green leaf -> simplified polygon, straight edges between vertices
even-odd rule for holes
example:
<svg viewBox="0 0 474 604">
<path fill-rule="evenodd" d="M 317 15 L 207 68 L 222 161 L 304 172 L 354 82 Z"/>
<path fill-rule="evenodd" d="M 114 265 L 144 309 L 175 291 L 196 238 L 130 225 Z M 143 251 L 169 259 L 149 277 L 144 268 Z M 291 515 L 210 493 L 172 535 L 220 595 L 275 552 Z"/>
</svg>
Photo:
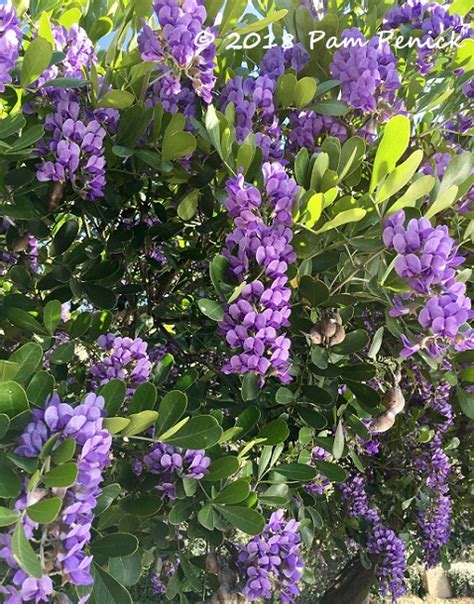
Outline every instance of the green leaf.
<svg viewBox="0 0 474 604">
<path fill-rule="evenodd" d="M 176 446 L 192 449 L 207 449 L 218 442 L 222 434 L 222 429 L 215 418 L 209 415 L 201 415 L 193 417 L 179 430 L 171 436 L 165 439 L 165 435 L 162 435 L 161 440 Z"/>
<path fill-rule="evenodd" d="M 38 579 L 42 578 L 43 572 L 40 560 L 33 549 L 25 534 L 23 526 L 21 522 L 18 522 L 12 536 L 12 549 L 13 557 L 22 570 L 28 575 Z"/>
<path fill-rule="evenodd" d="M 373 192 L 380 181 L 389 173 L 393 170 L 397 163 L 404 153 L 409 144 L 411 127 L 409 117 L 402 115 L 395 115 L 385 126 L 384 133 L 375 157 L 369 192 Z"/>
<path fill-rule="evenodd" d="M 12 381 L 0 383 L 0 413 L 7 415 L 10 419 L 29 409 L 28 399 L 25 390 L 17 383 Z"/>
<path fill-rule="evenodd" d="M 298 108 L 302 108 L 312 101 L 316 93 L 317 86 L 314 78 L 310 77 L 304 77 L 298 81 L 296 85 L 294 97 L 295 103 Z"/>
<path fill-rule="evenodd" d="M 128 413 L 137 413 L 146 410 L 152 410 L 155 405 L 157 397 L 157 390 L 155 385 L 149 382 L 144 382 L 138 386 L 134 393 L 128 409 Z"/>
<path fill-rule="evenodd" d="M 93 23 L 88 31 L 89 36 L 92 41 L 95 42 L 108 34 L 113 28 L 113 22 L 111 18 L 106 16 L 100 17 Z"/>
<path fill-rule="evenodd" d="M 174 115 L 171 120 L 166 130 L 163 138 L 162 151 L 162 159 L 165 161 L 179 158 L 191 154 L 196 148 L 197 143 L 195 138 L 191 133 L 183 131 L 185 123 L 184 116 Z"/>
<path fill-rule="evenodd" d="M 0 383 L 6 382 L 12 380 L 16 375 L 20 367 L 19 363 L 3 360 L 0 363 Z"/>
<path fill-rule="evenodd" d="M 52 245 L 51 254 L 55 256 L 62 254 L 71 246 L 75 239 L 79 230 L 79 224 L 77 220 L 67 220 L 60 228 L 54 236 Z"/>
<path fill-rule="evenodd" d="M 226 3 L 221 22 L 219 29 L 219 34 L 221 38 L 238 22 L 248 4 L 246 0 L 234 0 L 230 1 L 228 0 Z"/>
<path fill-rule="evenodd" d="M 109 289 L 102 286 L 96 285 L 91 285 L 87 284 L 89 285 L 84 285 L 84 289 L 89 299 L 97 308 L 104 309 L 111 309 L 115 307 L 116 301 L 116 297 L 114 293 Z"/>
<path fill-rule="evenodd" d="M 391 197 L 405 186 L 412 178 L 419 166 L 423 158 L 423 151 L 417 150 L 410 155 L 407 160 L 395 168 L 382 183 L 376 194 L 376 202 L 380 203 Z"/>
<path fill-rule="evenodd" d="M 323 429 L 327 425 L 327 421 L 324 415 L 313 409 L 308 407 L 298 406 L 297 411 L 299 415 L 307 425 L 318 430 Z"/>
<path fill-rule="evenodd" d="M 214 530 L 215 526 L 216 515 L 214 509 L 210 504 L 206 504 L 198 511 L 197 518 L 200 524 L 205 528 L 210 531 Z"/>
<path fill-rule="evenodd" d="M 340 344 L 331 348 L 331 351 L 337 354 L 343 355 L 347 355 L 352 354 L 361 350 L 367 345 L 369 341 L 369 337 L 366 331 L 362 329 L 359 329 L 354 331 L 347 334 L 345 340 Z"/>
<path fill-rule="evenodd" d="M 117 414 L 123 404 L 126 392 L 126 385 L 121 379 L 113 379 L 108 382 L 99 389 L 98 394 L 105 398 L 105 409 L 110 417 Z"/>
<path fill-rule="evenodd" d="M 38 343 L 30 342 L 23 345 L 10 355 L 9 360 L 10 362 L 17 363 L 20 367 L 15 377 L 16 381 L 23 383 L 27 381 L 40 365 L 43 357 L 43 349 Z"/>
<path fill-rule="evenodd" d="M 329 480 L 336 482 L 344 482 L 347 478 L 347 474 L 345 470 L 336 464 L 327 461 L 321 460 L 314 460 L 314 463 L 317 469 L 321 471 Z"/>
<path fill-rule="evenodd" d="M 53 87 L 61 89 L 72 89 L 85 87 L 91 84 L 90 80 L 72 78 L 64 77 L 60 77 L 53 80 L 49 80 L 42 84 L 39 88 Z"/>
<path fill-rule="evenodd" d="M 121 488 L 120 484 L 116 483 L 112 483 L 103 487 L 102 492 L 97 499 L 97 503 L 94 509 L 94 515 L 97 516 L 104 512 L 107 508 L 108 509 L 113 502 L 120 493 L 121 492 Z"/>
<path fill-rule="evenodd" d="M 45 335 L 49 335 L 48 334 L 44 327 L 33 317 L 27 312 L 19 308 L 12 307 L 7 309 L 7 317 L 10 322 L 15 326 L 23 330 Z M 11 361 L 13 354 L 10 358 Z"/>
<path fill-rule="evenodd" d="M 10 525 L 14 524 L 18 521 L 20 517 L 20 513 L 5 507 L 0 507 L 0 527 L 10 526 Z"/>
<path fill-rule="evenodd" d="M 76 483 L 78 471 L 77 464 L 69 462 L 52 469 L 43 476 L 43 481 L 46 486 L 53 488 L 66 488 L 71 486 Z"/>
<path fill-rule="evenodd" d="M 202 314 L 214 321 L 221 321 L 224 316 L 224 310 L 223 306 L 219 303 L 215 301 L 206 298 L 202 298 L 198 300 L 198 306 Z"/>
<path fill-rule="evenodd" d="M 158 409 L 159 415 L 155 428 L 157 437 L 164 433 L 177 423 L 184 414 L 186 410 L 188 402 L 186 394 L 177 390 L 172 390 L 165 395 L 161 401 Z"/>
<path fill-rule="evenodd" d="M 292 403 L 294 399 L 294 395 L 293 393 L 289 388 L 285 387 L 279 387 L 275 395 L 275 399 L 279 404 L 286 405 Z"/>
<path fill-rule="evenodd" d="M 69 437 L 64 440 L 54 451 L 52 455 L 53 462 L 57 465 L 64 464 L 72 459 L 76 450 L 76 441 L 73 437 Z"/>
<path fill-rule="evenodd" d="M 94 581 L 92 593 L 93 602 L 96 604 L 133 604 L 133 601 L 128 590 L 103 568 L 94 563 L 92 568 L 93 572 Z"/>
<path fill-rule="evenodd" d="M 11 114 L 4 118 L 5 119 L 0 119 L 0 140 L 3 140 L 16 133 L 20 131 L 26 125 L 26 121 L 22 113 L 18 113 L 14 115 Z"/>
<path fill-rule="evenodd" d="M 258 378 L 256 374 L 252 372 L 249 372 L 244 375 L 242 382 L 241 394 L 244 401 L 248 401 L 256 399 L 260 393 L 260 388 L 258 382 Z"/>
<path fill-rule="evenodd" d="M 309 302 L 314 309 L 323 304 L 329 299 L 330 293 L 327 286 L 324 282 L 315 279 L 308 275 L 304 275 L 301 279 L 299 285 L 299 291 L 304 298 Z"/>
<path fill-rule="evenodd" d="M 318 193 L 314 193 L 309 199 L 306 205 L 306 210 L 307 218 L 305 219 L 303 224 L 308 228 L 312 228 L 314 226 L 321 216 L 324 205 L 324 194 L 320 192 Z"/>
<path fill-rule="evenodd" d="M 129 425 L 125 427 L 121 434 L 123 436 L 132 436 L 140 433 L 148 429 L 155 423 L 158 418 L 158 412 L 150 410 L 146 410 L 139 413 L 133 414 L 128 417 L 130 421 Z"/>
<path fill-rule="evenodd" d="M 179 204 L 177 208 L 177 213 L 179 218 L 184 221 L 188 221 L 192 219 L 196 213 L 198 205 L 199 195 L 199 190 L 195 189 L 187 194 Z"/>
<path fill-rule="evenodd" d="M 262 532 L 265 525 L 265 521 L 262 515 L 256 511 L 245 507 L 235 506 L 218 506 L 217 508 L 220 514 L 234 527 L 245 533 L 252 535 L 256 535 Z"/>
<path fill-rule="evenodd" d="M 5 414 L 0 414 L 0 441 L 5 436 L 9 429 L 10 425 L 10 421 L 7 415 Z"/>
<path fill-rule="evenodd" d="M 36 405 L 43 406 L 46 399 L 49 396 L 54 392 L 55 380 L 53 376 L 46 371 L 40 371 L 33 376 L 27 388 L 27 395 L 29 400 Z"/>
<path fill-rule="evenodd" d="M 274 471 L 291 481 L 295 481 L 308 482 L 314 479 L 316 475 L 316 470 L 310 466 L 305 464 L 295 463 L 290 463 L 288 464 L 282 464 L 274 468 Z"/>
<path fill-rule="evenodd" d="M 62 503 L 62 499 L 58 497 L 51 497 L 40 501 L 27 508 L 27 513 L 31 520 L 43 524 L 48 524 L 53 522 L 57 517 L 61 509 Z"/>
<path fill-rule="evenodd" d="M 111 575 L 124 586 L 132 586 L 137 584 L 142 574 L 142 558 L 140 552 L 135 552 L 134 554 L 124 557 L 114 557 L 109 560 L 108 568 Z"/>
<path fill-rule="evenodd" d="M 0 463 L 0 498 L 7 498 L 16 497 L 20 493 L 21 487 L 21 481 L 18 475 L 12 470 L 10 466 L 5 463 Z"/>
<path fill-rule="evenodd" d="M 75 351 L 75 342 L 65 342 L 54 349 L 49 359 L 51 364 L 56 365 L 63 365 L 71 362 L 74 357 Z"/>
<path fill-rule="evenodd" d="M 208 469 L 208 474 L 202 479 L 206 481 L 218 481 L 226 478 L 238 472 L 240 468 L 240 463 L 238 458 L 234 456 L 224 456 L 211 463 Z"/>
<path fill-rule="evenodd" d="M 380 326 L 377 330 L 374 335 L 367 356 L 371 359 L 375 359 L 381 347 L 383 340 L 384 330 L 384 326 Z"/>
<path fill-rule="evenodd" d="M 90 313 L 86 312 L 81 312 L 74 320 L 70 328 L 70 334 L 71 338 L 78 338 L 84 335 L 88 330 L 91 325 L 92 321 L 92 317 Z"/>
<path fill-rule="evenodd" d="M 316 235 L 317 234 L 323 233 L 343 225 L 349 223 L 357 222 L 363 219 L 367 213 L 366 209 L 360 208 L 354 208 L 352 209 L 341 212 L 333 219 L 324 224 L 323 227 L 316 231 Z"/>
<path fill-rule="evenodd" d="M 281 9 L 270 14 L 262 19 L 259 18 L 249 25 L 239 29 L 235 31 L 241 36 L 251 32 L 256 32 L 268 28 L 268 26 L 282 19 L 288 14 L 288 10 L 284 9 Z"/>
<path fill-rule="evenodd" d="M 43 313 L 43 321 L 46 328 L 48 332 L 52 335 L 55 333 L 57 327 L 61 321 L 61 303 L 56 300 L 50 300 L 44 308 Z"/>
<path fill-rule="evenodd" d="M 429 175 L 424 175 L 411 184 L 405 193 L 394 203 L 390 207 L 386 213 L 386 217 L 398 211 L 407 207 L 414 207 L 417 200 L 429 194 L 436 182 L 434 177 Z"/>
<path fill-rule="evenodd" d="M 152 495 L 145 495 L 138 498 L 130 497 L 121 500 L 121 507 L 128 513 L 140 516 L 153 516 L 159 511 L 162 505 L 162 501 L 161 497 Z"/>
<path fill-rule="evenodd" d="M 311 109 L 320 114 L 328 116 L 341 116 L 346 114 L 349 110 L 349 106 L 344 102 L 339 100 L 333 99 L 325 100 L 320 102 L 315 105 L 310 107 Z"/>
<path fill-rule="evenodd" d="M 281 419 L 275 419 L 264 426 L 261 431 L 257 435 L 257 439 L 266 439 L 264 445 L 274 445 L 283 442 L 288 438 L 289 434 L 289 429 L 287 424 L 285 420 Z"/>
<path fill-rule="evenodd" d="M 138 549 L 139 543 L 137 538 L 131 533 L 117 533 L 109 534 L 99 538 L 94 539 L 91 544 L 91 550 L 94 555 L 99 555 L 112 558 L 114 557 L 127 556 L 133 554 Z"/>
<path fill-rule="evenodd" d="M 228 262 L 224 257 L 220 255 L 215 255 L 210 264 L 209 271 L 211 280 L 216 291 L 220 296 L 224 297 L 225 293 L 222 287 L 222 283 L 224 279 L 228 266 Z"/>
<path fill-rule="evenodd" d="M 44 128 L 40 125 L 36 125 L 31 127 L 27 130 L 22 133 L 21 137 L 17 139 L 14 143 L 11 148 L 7 153 L 14 153 L 20 151 L 29 147 L 39 140 L 44 136 Z"/>
<path fill-rule="evenodd" d="M 353 136 L 342 144 L 341 152 L 338 164 L 337 171 L 339 180 L 341 181 L 355 171 L 361 163 L 365 154 L 365 141 L 361 138 L 357 136 Z"/>
<path fill-rule="evenodd" d="M 332 451 L 334 459 L 338 460 L 342 457 L 344 449 L 345 440 L 344 435 L 344 431 L 343 426 L 341 421 L 339 421 L 336 429 L 333 446 L 333 450 Z"/>
<path fill-rule="evenodd" d="M 236 428 L 240 429 L 238 436 L 239 438 L 243 436 L 249 432 L 253 428 L 254 428 L 260 418 L 261 414 L 260 410 L 254 406 L 250 406 L 243 410 L 236 422 Z"/>
<path fill-rule="evenodd" d="M 189 499 L 185 499 L 176 501 L 172 507 L 168 516 L 168 520 L 171 524 L 176 526 L 188 520 L 193 510 L 193 502 Z"/>
<path fill-rule="evenodd" d="M 135 99 L 134 95 L 124 90 L 110 90 L 104 94 L 104 95 L 99 101 L 97 105 L 98 108 L 104 108 L 108 107 L 116 109 L 124 109 L 130 107 L 134 103 Z"/>
<path fill-rule="evenodd" d="M 474 382 L 474 366 L 470 366 L 472 367 L 467 367 L 460 372 L 459 376 L 460 380 L 472 383 Z"/>
<path fill-rule="evenodd" d="M 103 421 L 104 428 L 112 435 L 118 434 L 127 427 L 130 423 L 130 419 L 122 417 L 106 417 Z"/>
<path fill-rule="evenodd" d="M 42 37 L 38 37 L 29 44 L 24 57 L 21 72 L 21 86 L 26 87 L 37 79 L 49 66 L 53 52 L 53 45 Z"/>
<path fill-rule="evenodd" d="M 465 415 L 471 419 L 474 419 L 474 395 L 463 390 L 459 388 L 457 390 L 457 399 L 462 410 Z"/>
<path fill-rule="evenodd" d="M 236 504 L 246 500 L 250 493 L 250 487 L 248 481 L 244 479 L 240 479 L 231 483 L 225 487 L 214 497 L 213 502 L 217 504 Z"/>
</svg>

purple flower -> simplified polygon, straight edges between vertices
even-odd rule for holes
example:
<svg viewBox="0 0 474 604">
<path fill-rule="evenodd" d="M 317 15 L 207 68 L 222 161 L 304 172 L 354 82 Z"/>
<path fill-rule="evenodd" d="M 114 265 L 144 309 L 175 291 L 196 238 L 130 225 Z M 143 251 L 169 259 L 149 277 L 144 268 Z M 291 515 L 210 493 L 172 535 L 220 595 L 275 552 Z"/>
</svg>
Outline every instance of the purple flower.
<svg viewBox="0 0 474 604">
<path fill-rule="evenodd" d="M 305 147 L 312 151 L 316 151 L 318 144 L 323 137 L 330 136 L 335 137 L 342 141 L 346 140 L 347 134 L 347 130 L 337 117 L 320 115 L 312 111 L 292 111 L 289 116 L 289 129 L 287 147 L 290 152 L 297 153 L 300 148 Z"/>
<path fill-rule="evenodd" d="M 144 467 L 153 474 L 157 475 L 161 478 L 161 482 L 155 487 L 166 497 L 170 499 L 175 499 L 175 484 L 178 478 L 189 478 L 195 480 L 201 480 L 208 472 L 208 468 L 211 462 L 210 458 L 206 456 L 204 450 L 186 450 L 163 443 L 156 443 L 149 452 L 143 459 Z"/>
<path fill-rule="evenodd" d="M 290 603 L 294 602 L 300 591 L 297 585 L 301 577 L 304 566 L 300 550 L 299 523 L 294 520 L 286 521 L 284 517 L 284 510 L 278 510 L 272 514 L 262 533 L 256 536 L 244 546 L 240 546 L 238 561 L 239 566 L 246 581 L 244 591 L 245 596 L 251 601 L 274 597 L 275 592 L 279 592 L 280 602 Z"/>
<path fill-rule="evenodd" d="M 242 174 L 229 180 L 226 187 L 228 195 L 225 203 L 236 229 L 227 237 L 226 246 L 222 253 L 228 261 L 230 270 L 240 283 L 246 282 L 237 300 L 227 306 L 220 328 L 229 346 L 236 351 L 222 368 L 225 373 L 240 373 L 255 372 L 263 378 L 274 374 L 283 382 L 289 381 L 289 350 L 291 343 L 282 328 L 287 327 L 289 323 L 291 290 L 287 287 L 286 272 L 290 263 L 294 262 L 296 257 L 291 246 L 292 209 L 298 188 L 294 180 L 288 177 L 280 164 L 265 163 L 263 169 L 266 198 L 265 204 L 258 189 L 244 182 Z"/>
<path fill-rule="evenodd" d="M 369 554 L 377 557 L 376 573 L 380 583 L 382 596 L 390 595 L 394 602 L 407 591 L 404 583 L 404 577 L 407 567 L 405 556 L 405 549 L 403 541 L 390 529 L 381 524 L 377 524 L 369 535 L 367 545 Z"/>
<path fill-rule="evenodd" d="M 463 92 L 465 96 L 469 99 L 470 99 L 474 98 L 474 78 L 471 78 L 464 83 L 462 87 Z"/>
<path fill-rule="evenodd" d="M 150 375 L 151 367 L 151 363 L 147 351 L 147 343 L 140 338 L 132 339 L 128 337 L 115 336 L 111 333 L 99 337 L 98 344 L 107 353 L 102 356 L 101 360 L 91 366 L 89 370 L 93 387 L 97 388 L 113 379 L 117 378 L 126 381 L 127 385 L 127 391 L 128 397 L 132 395 L 137 386 L 146 381 Z"/>
<path fill-rule="evenodd" d="M 365 519 L 373 523 L 379 522 L 379 514 L 377 510 L 371 506 L 369 498 L 366 492 L 366 478 L 361 474 L 352 474 L 347 480 L 342 483 L 338 484 L 341 494 L 342 502 L 347 513 L 350 517 L 358 519 Z"/>
<path fill-rule="evenodd" d="M 183 3 L 176 0 L 154 0 L 154 10 L 160 26 L 160 30 L 154 31 L 144 23 L 138 39 L 139 49 L 143 60 L 157 63 L 163 74 L 165 81 L 155 93 L 159 98 L 165 100 L 167 96 L 172 104 L 171 97 L 180 93 L 181 73 L 189 81 L 195 93 L 208 103 L 212 102 L 212 93 L 215 82 L 214 70 L 215 46 L 214 42 L 215 34 L 213 30 L 204 26 L 207 15 L 206 10 L 202 3 L 196 0 L 187 0 Z"/>
<path fill-rule="evenodd" d="M 57 395 L 50 396 L 43 409 L 33 409 L 33 421 L 27 425 L 19 439 L 19 445 L 14 452 L 25 457 L 37 457 L 45 442 L 56 436 L 55 449 L 67 438 L 72 438 L 76 443 L 75 461 L 78 471 L 76 482 L 61 493 L 62 505 L 58 518 L 49 526 L 42 544 L 43 550 L 54 564 L 53 571 L 61 574 L 64 582 L 69 582 L 75 585 L 89 585 L 93 581 L 90 571 L 92 556 L 87 555 L 84 551 L 91 539 L 91 529 L 97 497 L 101 494 L 102 471 L 109 463 L 109 454 L 111 446 L 111 436 L 103 427 L 103 416 L 104 398 L 89 393 L 80 405 L 74 407 L 62 402 Z M 12 579 L 13 585 L 21 585 L 18 595 L 21 601 L 49 601 L 52 590 L 52 583 L 49 577 L 43 577 L 39 580 L 29 577 L 17 568 L 16 562 L 10 555 L 10 543 L 4 538 L 0 542 L 4 547 L 0 551 L 0 555 L 15 573 Z M 15 509 L 21 512 L 28 506 L 40 500 L 49 493 L 41 489 L 26 491 L 16 502 Z M 30 539 L 37 525 L 23 515 L 24 531 Z M 7 585 L 5 593 L 15 595 L 13 586 Z"/>
<path fill-rule="evenodd" d="M 19 57 L 19 51 L 22 35 L 17 17 L 16 11 L 9 0 L 0 6 L 0 92 L 5 92 L 5 85 L 10 84 L 12 80 L 10 73 Z"/>
<path fill-rule="evenodd" d="M 326 476 L 319 471 L 315 478 L 305 487 L 307 492 L 313 495 L 321 495 L 330 487 L 330 483 Z M 311 461 L 320 460 L 325 460 L 329 457 L 329 453 L 321 447 L 317 446 L 312 449 Z"/>
<path fill-rule="evenodd" d="M 341 90 L 342 100 L 364 113 L 373 113 L 377 110 L 379 103 L 393 104 L 395 100 L 395 92 L 401 86 L 397 69 L 397 62 L 388 44 L 377 37 L 372 38 L 368 41 L 357 28 L 343 30 L 342 39 L 348 42 L 348 46 L 338 49 L 333 56 L 333 61 L 330 67 L 332 76 L 341 82 Z"/>
</svg>

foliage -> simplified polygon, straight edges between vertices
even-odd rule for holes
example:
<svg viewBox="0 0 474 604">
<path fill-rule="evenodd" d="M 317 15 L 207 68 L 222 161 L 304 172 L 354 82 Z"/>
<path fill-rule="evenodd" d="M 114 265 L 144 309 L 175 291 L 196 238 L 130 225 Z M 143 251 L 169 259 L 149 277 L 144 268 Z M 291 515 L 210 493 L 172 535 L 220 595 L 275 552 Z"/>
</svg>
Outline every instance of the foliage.
<svg viewBox="0 0 474 604">
<path fill-rule="evenodd" d="M 380 591 L 396 599 L 403 591 L 406 566 L 450 560 L 449 539 L 452 523 L 463 522 L 467 489 L 467 420 L 473 417 L 471 310 L 466 290 L 472 271 L 461 263 L 472 249 L 472 156 L 470 150 L 473 58 L 467 3 L 429 4 L 415 16 L 409 3 L 390 10 L 385 2 L 356 3 L 330 0 L 317 11 L 311 2 L 191 0 L 57 2 L 49 0 L 28 0 L 0 6 L 0 189 L 0 558 L 4 578 L 0 590 L 6 601 L 99 602 L 123 604 L 138 600 L 193 602 L 295 601 L 302 584 L 314 585 L 323 567 L 336 568 L 330 557 L 352 561 L 369 570 Z M 459 47 L 427 50 L 389 45 L 373 36 L 390 28 L 405 36 L 442 38 L 453 31 L 462 38 Z M 368 46 L 336 49 L 328 40 L 352 37 Z M 315 39 L 314 31 L 327 32 L 325 41 Z"/>
</svg>

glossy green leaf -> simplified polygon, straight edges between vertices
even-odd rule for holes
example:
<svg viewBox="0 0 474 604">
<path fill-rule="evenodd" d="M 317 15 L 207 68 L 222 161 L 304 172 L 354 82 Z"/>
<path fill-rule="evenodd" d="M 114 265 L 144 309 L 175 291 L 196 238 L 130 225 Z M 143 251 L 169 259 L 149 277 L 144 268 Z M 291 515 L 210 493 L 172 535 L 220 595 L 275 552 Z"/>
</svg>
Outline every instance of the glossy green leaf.
<svg viewBox="0 0 474 604">
<path fill-rule="evenodd" d="M 305 464 L 295 463 L 290 463 L 286 464 L 281 464 L 274 468 L 277 473 L 283 476 L 289 481 L 295 481 L 308 482 L 314 479 L 316 475 L 315 469 L 310 466 Z"/>
<path fill-rule="evenodd" d="M 157 397 L 157 390 L 155 385 L 149 382 L 144 382 L 138 386 L 133 395 L 128 408 L 129 413 L 137 413 L 146 410 L 152 410 L 155 405 Z"/>
<path fill-rule="evenodd" d="M 46 371 L 41 371 L 34 374 L 28 385 L 26 392 L 29 400 L 36 405 L 43 406 L 48 396 L 49 396 L 54 392 L 55 381 L 54 377 Z"/>
<path fill-rule="evenodd" d="M 139 543 L 137 538 L 131 534 L 118 532 L 110 534 L 94 539 L 91 544 L 91 550 L 93 554 L 104 556 L 109 558 L 131 555 L 138 549 Z"/>
<path fill-rule="evenodd" d="M 94 563 L 92 569 L 94 580 L 92 592 L 92 601 L 96 604 L 133 604 L 133 601 L 128 590 L 103 568 Z"/>
<path fill-rule="evenodd" d="M 10 355 L 9 361 L 16 363 L 20 366 L 16 375 L 15 376 L 15 380 L 21 383 L 26 382 L 40 366 L 43 356 L 43 351 L 40 345 L 33 342 L 30 342 L 23 345 Z"/>
<path fill-rule="evenodd" d="M 238 458 L 234 456 L 225 456 L 216 460 L 209 465 L 208 472 L 202 480 L 209 481 L 218 481 L 226 478 L 238 472 L 240 468 L 240 463 Z"/>
<path fill-rule="evenodd" d="M 348 210 L 341 212 L 333 219 L 325 223 L 320 229 L 315 232 L 318 234 L 323 233 L 346 224 L 360 221 L 366 216 L 367 212 L 364 208 L 355 208 L 354 209 Z"/>
<path fill-rule="evenodd" d="M 239 479 L 229 484 L 225 487 L 214 497 L 213 502 L 217 504 L 226 504 L 226 505 L 239 503 L 245 500 L 250 493 L 250 487 L 248 481 L 244 479 Z"/>
<path fill-rule="evenodd" d="M 179 421 L 186 411 L 188 400 L 186 394 L 177 390 L 173 390 L 165 394 L 158 407 L 159 416 L 155 427 L 157 436 L 159 436 L 168 430 Z"/>
<path fill-rule="evenodd" d="M 71 486 L 76 482 L 78 473 L 77 464 L 69 462 L 52 469 L 43 476 L 43 481 L 46 486 L 53 488 L 65 488 Z"/>
<path fill-rule="evenodd" d="M 134 95 L 124 90 L 110 90 L 104 94 L 99 101 L 97 106 L 100 108 L 105 108 L 124 109 L 131 106 L 134 103 L 135 99 Z"/>
<path fill-rule="evenodd" d="M 40 561 L 25 534 L 22 522 L 18 522 L 12 536 L 12 549 L 13 557 L 22 570 L 28 575 L 38 579 L 42 577 L 43 571 Z"/>
<path fill-rule="evenodd" d="M 215 301 L 206 298 L 202 298 L 198 300 L 198 306 L 201 312 L 207 317 L 214 321 L 221 321 L 224 316 L 224 310 L 223 306 L 219 303 Z"/>
<path fill-rule="evenodd" d="M 57 517 L 62 507 L 62 499 L 58 497 L 52 497 L 50 498 L 43 499 L 27 508 L 27 514 L 32 521 L 44 524 L 52 523 Z"/>
<path fill-rule="evenodd" d="M 289 434 L 289 429 L 287 424 L 285 420 L 281 419 L 275 419 L 264 426 L 257 435 L 257 439 L 265 439 L 265 445 L 274 445 L 283 442 L 288 438 Z"/>
<path fill-rule="evenodd" d="M 34 82 L 45 70 L 49 66 L 53 52 L 53 45 L 42 37 L 38 37 L 29 44 L 24 57 L 21 72 L 21 85 L 25 87 Z"/>
<path fill-rule="evenodd" d="M 121 379 L 112 379 L 99 389 L 98 394 L 105 398 L 105 409 L 110 417 L 111 416 L 115 415 L 120 409 L 123 404 L 126 392 L 126 385 Z"/>
<path fill-rule="evenodd" d="M 10 419 L 29 409 L 28 399 L 25 390 L 17 383 L 12 381 L 0 383 L 0 413 L 7 415 Z"/>
<path fill-rule="evenodd" d="M 256 511 L 245 507 L 235 506 L 218 506 L 218 511 L 232 526 L 247 534 L 254 535 L 261 533 L 264 527 L 265 523 L 263 516 Z"/>
<path fill-rule="evenodd" d="M 20 367 L 19 363 L 4 360 L 0 360 L 0 383 L 6 382 L 12 380 L 17 374 Z"/>
<path fill-rule="evenodd" d="M 389 173 L 393 170 L 397 163 L 404 153 L 408 146 L 410 138 L 411 125 L 408 117 L 404 115 L 396 115 L 390 119 L 385 126 L 383 136 L 379 146 L 375 157 L 370 186 L 370 192 L 374 191 L 379 182 Z"/>
<path fill-rule="evenodd" d="M 128 416 L 130 422 L 122 431 L 120 435 L 129 437 L 143 432 L 151 427 L 155 423 L 158 418 L 158 412 L 150 410 L 147 410 Z"/>
<path fill-rule="evenodd" d="M 0 527 L 5 527 L 14 524 L 18 521 L 20 517 L 20 513 L 14 510 L 4 507 L 0 507 Z"/>
<path fill-rule="evenodd" d="M 222 434 L 222 429 L 215 418 L 209 415 L 200 415 L 193 417 L 179 430 L 171 436 L 165 439 L 165 435 L 162 435 L 161 439 L 170 444 L 181 447 L 192 449 L 206 449 L 217 443 Z"/>
</svg>

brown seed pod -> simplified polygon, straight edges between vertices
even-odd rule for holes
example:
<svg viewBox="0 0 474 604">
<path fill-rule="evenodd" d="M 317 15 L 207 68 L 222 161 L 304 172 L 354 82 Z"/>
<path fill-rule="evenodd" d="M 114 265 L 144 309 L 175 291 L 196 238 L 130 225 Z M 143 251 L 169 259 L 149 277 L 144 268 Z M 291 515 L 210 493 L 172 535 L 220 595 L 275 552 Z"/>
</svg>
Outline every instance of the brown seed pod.
<svg viewBox="0 0 474 604">
<path fill-rule="evenodd" d="M 29 235 L 25 234 L 15 241 L 12 245 L 12 250 L 15 252 L 21 252 L 26 250 L 28 246 L 29 242 Z"/>
<path fill-rule="evenodd" d="M 47 203 L 47 207 L 50 212 L 56 210 L 63 198 L 64 191 L 65 187 L 65 184 L 60 182 L 53 182 L 50 187 L 48 192 Z"/>
<path fill-rule="evenodd" d="M 234 587 L 237 581 L 237 577 L 235 572 L 228 568 L 222 568 L 219 573 L 219 580 L 221 585 L 229 588 L 230 589 Z"/>
<path fill-rule="evenodd" d="M 224 588 L 220 587 L 218 591 L 214 593 L 211 599 L 211 604 L 238 604 L 238 596 L 236 593 L 232 593 L 228 591 Z"/>
<path fill-rule="evenodd" d="M 376 418 L 373 422 L 371 428 L 371 433 L 382 433 L 387 431 L 392 428 L 395 422 L 395 415 L 390 411 L 386 411 Z"/>
<path fill-rule="evenodd" d="M 308 335 L 312 343 L 313 344 L 318 345 L 322 344 L 323 340 L 323 338 L 320 331 L 320 327 L 319 324 L 315 324 Z"/>
<path fill-rule="evenodd" d="M 319 325 L 319 329 L 321 334 L 323 338 L 328 339 L 335 335 L 337 328 L 338 324 L 332 315 L 327 315 L 322 318 Z"/>
<path fill-rule="evenodd" d="M 342 325 L 336 324 L 336 329 L 334 335 L 329 339 L 329 343 L 328 343 L 330 347 L 335 346 L 342 343 L 345 340 L 346 334 L 344 327 Z"/>
<path fill-rule="evenodd" d="M 405 399 L 401 390 L 399 387 L 394 387 L 388 389 L 384 394 L 382 399 L 383 403 L 387 410 L 396 415 L 404 409 L 405 405 Z"/>
<path fill-rule="evenodd" d="M 206 556 L 205 564 L 206 566 L 206 570 L 211 573 L 217 574 L 217 573 L 219 569 L 219 562 L 217 557 L 215 553 L 211 552 Z"/>
</svg>

